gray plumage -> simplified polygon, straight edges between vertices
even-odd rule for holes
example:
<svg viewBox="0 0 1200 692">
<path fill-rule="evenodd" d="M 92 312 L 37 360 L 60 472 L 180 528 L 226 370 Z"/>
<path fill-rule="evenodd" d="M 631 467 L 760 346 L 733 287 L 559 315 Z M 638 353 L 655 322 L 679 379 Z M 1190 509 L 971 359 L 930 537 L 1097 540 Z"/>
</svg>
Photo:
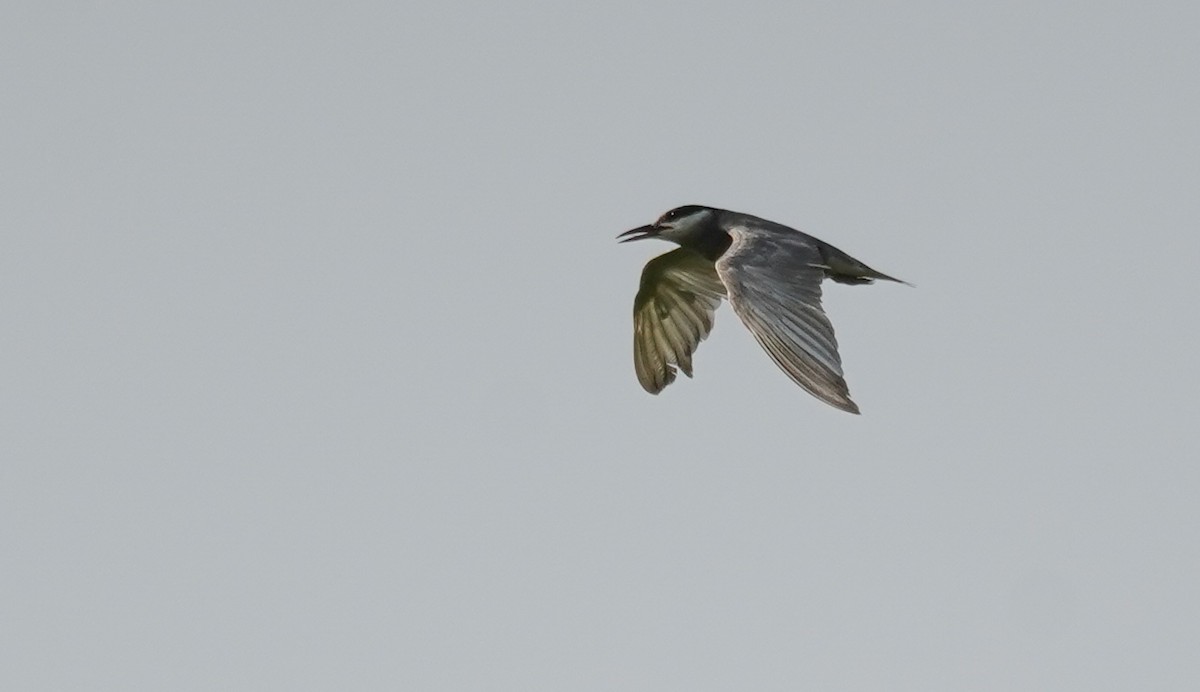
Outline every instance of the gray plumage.
<svg viewBox="0 0 1200 692">
<path fill-rule="evenodd" d="M 648 392 L 656 394 L 675 380 L 677 368 L 692 377 L 692 354 L 712 329 L 715 311 L 724 297 L 772 360 L 797 384 L 829 405 L 855 414 L 860 411 L 849 395 L 833 329 L 821 306 L 821 282 L 826 278 L 846 284 L 865 284 L 880 279 L 905 283 L 873 269 L 826 243 L 787 226 L 745 214 L 690 204 L 669 211 L 653 224 L 620 234 L 621 242 L 657 237 L 675 242 L 681 247 L 651 260 L 645 267 L 634 303 L 634 365 L 639 382 Z"/>
</svg>

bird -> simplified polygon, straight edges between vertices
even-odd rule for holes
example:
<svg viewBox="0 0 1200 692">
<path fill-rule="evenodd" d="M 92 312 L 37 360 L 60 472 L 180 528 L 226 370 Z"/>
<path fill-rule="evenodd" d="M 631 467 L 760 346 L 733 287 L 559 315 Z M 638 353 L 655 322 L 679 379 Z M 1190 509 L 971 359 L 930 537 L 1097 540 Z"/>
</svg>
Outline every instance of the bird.
<svg viewBox="0 0 1200 692">
<path fill-rule="evenodd" d="M 821 305 L 823 279 L 850 285 L 872 284 L 876 279 L 912 285 L 871 268 L 830 244 L 788 226 L 748 214 L 700 205 L 685 205 L 669 210 L 654 222 L 617 235 L 620 243 L 656 238 L 676 243 L 679 247 L 650 260 L 643 269 L 633 308 L 635 373 L 640 384 L 649 393 L 658 394 L 675 380 L 677 369 L 692 378 L 694 351 L 712 331 L 715 311 L 725 299 L 764 350 L 789 378 L 816 398 L 842 411 L 859 414 L 859 407 L 850 397 L 833 328 Z"/>
</svg>

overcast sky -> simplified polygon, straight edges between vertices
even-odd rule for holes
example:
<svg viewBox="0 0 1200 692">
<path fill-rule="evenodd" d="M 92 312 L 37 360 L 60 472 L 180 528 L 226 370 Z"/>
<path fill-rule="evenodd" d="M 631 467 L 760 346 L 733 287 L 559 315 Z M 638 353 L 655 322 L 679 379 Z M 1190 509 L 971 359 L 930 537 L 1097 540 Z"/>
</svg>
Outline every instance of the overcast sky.
<svg viewBox="0 0 1200 692">
<path fill-rule="evenodd" d="M 364 690 L 465 691 L 720 690 L 1103 691 L 1200 690 L 1200 480 L 1197 268 L 1200 264 L 1200 6 L 1192 2 L 812 3 L 400 2 L 10 3 L 0 12 L 0 155 L 0 687 L 9 690 Z M 687 202 L 726 207 L 794 225 L 917 287 L 825 285 L 858 418 L 819 403 L 780 373 L 726 306 L 696 357 L 695 373 L 653 398 L 639 388 L 632 368 L 631 306 L 641 267 L 667 243 L 615 244 L 614 236 Z"/>
</svg>

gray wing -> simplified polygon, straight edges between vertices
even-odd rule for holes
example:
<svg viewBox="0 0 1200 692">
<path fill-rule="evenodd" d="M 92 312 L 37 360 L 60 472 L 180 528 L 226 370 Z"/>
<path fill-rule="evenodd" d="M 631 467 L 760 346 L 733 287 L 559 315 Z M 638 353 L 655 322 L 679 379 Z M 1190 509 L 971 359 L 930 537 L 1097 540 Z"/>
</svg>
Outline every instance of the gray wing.
<svg viewBox="0 0 1200 692">
<path fill-rule="evenodd" d="M 676 365 L 688 376 L 692 376 L 692 355 L 702 340 L 706 338 L 712 329 L 714 313 L 724 295 L 724 288 L 712 261 L 693 251 L 681 247 L 651 260 L 644 268 L 634 306 L 634 365 L 639 382 L 646 391 L 656 394 L 676 379 Z"/>
<path fill-rule="evenodd" d="M 844 378 L 833 329 L 821 306 L 821 282 L 825 276 L 821 254 L 816 241 L 798 232 L 740 228 L 731 229 L 732 245 L 716 263 L 716 271 L 726 287 L 731 306 L 771 358 L 793 381 L 818 398 L 835 407 L 853 413 L 859 413 L 858 407 L 850 398 Z"/>
</svg>

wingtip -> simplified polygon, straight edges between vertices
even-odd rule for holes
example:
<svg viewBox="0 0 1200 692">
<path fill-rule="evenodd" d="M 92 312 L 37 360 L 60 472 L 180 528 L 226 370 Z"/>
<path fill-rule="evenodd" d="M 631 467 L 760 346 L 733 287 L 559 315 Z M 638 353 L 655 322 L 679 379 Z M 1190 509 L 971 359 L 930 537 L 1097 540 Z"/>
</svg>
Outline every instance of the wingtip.
<svg viewBox="0 0 1200 692">
<path fill-rule="evenodd" d="M 676 378 L 676 373 L 675 368 L 668 366 L 666 370 L 660 373 L 656 378 L 653 374 L 637 372 L 639 383 L 646 392 L 652 395 L 658 395 L 668 386 L 673 383 Z"/>
<path fill-rule="evenodd" d="M 834 408 L 855 415 L 861 415 L 859 407 L 845 392 L 828 392 L 820 393 L 809 390 L 809 392 L 815 396 L 821 401 Z"/>
</svg>

